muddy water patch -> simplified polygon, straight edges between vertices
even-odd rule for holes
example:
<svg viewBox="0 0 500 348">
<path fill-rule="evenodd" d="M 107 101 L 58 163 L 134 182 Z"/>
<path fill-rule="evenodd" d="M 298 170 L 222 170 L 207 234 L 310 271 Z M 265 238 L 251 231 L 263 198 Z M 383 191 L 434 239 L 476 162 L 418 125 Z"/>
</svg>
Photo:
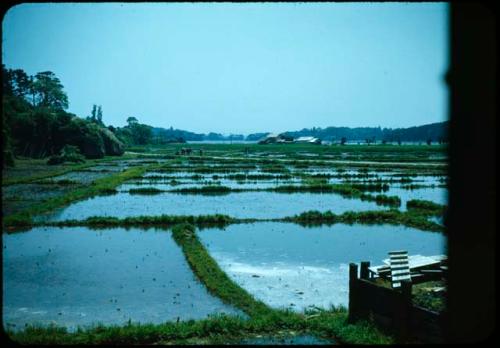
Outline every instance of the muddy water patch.
<svg viewBox="0 0 500 348">
<path fill-rule="evenodd" d="M 89 171 L 75 171 L 60 175 L 52 178 L 52 180 L 71 180 L 83 184 L 89 184 L 96 180 L 115 174 L 117 172 L 111 172 Z"/>
<path fill-rule="evenodd" d="M 22 328 L 27 323 L 44 325 L 53 323 L 74 329 L 78 325 L 88 325 L 99 322 L 106 324 L 124 324 L 128 321 L 146 323 L 159 323 L 179 318 L 183 320 L 204 318 L 215 313 L 241 314 L 238 310 L 224 304 L 218 299 L 209 294 L 204 286 L 198 282 L 188 266 L 180 249 L 171 238 L 170 232 L 151 229 L 146 231 L 135 229 L 114 229 L 95 231 L 85 228 L 37 228 L 25 233 L 3 235 L 3 320 L 9 327 Z"/>
<path fill-rule="evenodd" d="M 64 195 L 74 189 L 74 185 L 42 184 L 13 184 L 15 185 L 2 186 L 2 212 L 4 215 L 15 214 L 34 205 L 55 197 Z"/>
<path fill-rule="evenodd" d="M 408 250 L 409 254 L 435 255 L 445 253 L 445 239 L 442 234 L 423 232 L 412 228 L 389 225 L 353 225 L 337 224 L 330 227 L 321 227 L 307 228 L 292 224 L 273 222 L 260 222 L 262 223 L 232 225 L 223 229 L 205 229 L 198 232 L 199 238 L 219 265 L 231 278 L 257 298 L 276 308 L 286 307 L 299 311 L 315 306 L 327 309 L 331 306 L 348 306 L 348 266 L 349 262 L 371 261 L 373 265 L 381 264 L 382 260 L 388 257 L 387 252 L 393 250 Z"/>
</svg>

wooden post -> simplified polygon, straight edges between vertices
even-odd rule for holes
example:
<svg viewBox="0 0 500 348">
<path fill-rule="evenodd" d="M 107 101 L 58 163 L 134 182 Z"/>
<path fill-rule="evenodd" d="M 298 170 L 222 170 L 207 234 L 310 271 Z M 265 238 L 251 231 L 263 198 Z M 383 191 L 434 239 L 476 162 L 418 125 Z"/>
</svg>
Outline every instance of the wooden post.
<svg viewBox="0 0 500 348">
<path fill-rule="evenodd" d="M 358 315 L 358 306 L 357 302 L 359 301 L 358 298 L 356 288 L 357 290 L 358 270 L 358 265 L 355 263 L 350 263 L 349 268 L 349 308 L 348 306 L 349 313 L 348 318 L 348 322 L 352 323 L 357 319 Z"/>
<path fill-rule="evenodd" d="M 370 262 L 368 261 L 363 261 L 361 262 L 360 273 L 360 278 L 363 279 L 368 279 L 369 277 L 369 272 L 368 268 L 370 267 Z"/>
<path fill-rule="evenodd" d="M 398 334 L 398 338 L 401 343 L 406 342 L 409 337 L 411 322 L 412 298 L 412 284 L 410 280 L 401 280 L 401 300 L 400 304 L 396 318 L 397 320 Z"/>
</svg>

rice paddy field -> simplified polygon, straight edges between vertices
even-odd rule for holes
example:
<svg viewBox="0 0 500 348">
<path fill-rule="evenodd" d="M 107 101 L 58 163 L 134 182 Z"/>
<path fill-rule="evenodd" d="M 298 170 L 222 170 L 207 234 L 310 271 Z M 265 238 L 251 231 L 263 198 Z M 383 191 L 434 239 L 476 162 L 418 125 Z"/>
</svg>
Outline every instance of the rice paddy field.
<svg viewBox="0 0 500 348">
<path fill-rule="evenodd" d="M 396 343 L 395 334 L 379 328 L 371 321 L 348 322 L 348 267 L 351 262 L 369 261 L 379 265 L 390 250 L 408 250 L 410 255 L 446 255 L 446 237 L 444 228 L 448 198 L 447 147 L 439 145 L 305 145 L 209 144 L 191 144 L 135 147 L 122 156 L 89 161 L 84 164 L 48 166 L 41 160 L 19 159 L 14 168 L 2 172 L 3 328 L 13 340 L 25 344 L 342 344 Z M 183 146 L 193 149 L 189 156 L 178 154 Z"/>
</svg>

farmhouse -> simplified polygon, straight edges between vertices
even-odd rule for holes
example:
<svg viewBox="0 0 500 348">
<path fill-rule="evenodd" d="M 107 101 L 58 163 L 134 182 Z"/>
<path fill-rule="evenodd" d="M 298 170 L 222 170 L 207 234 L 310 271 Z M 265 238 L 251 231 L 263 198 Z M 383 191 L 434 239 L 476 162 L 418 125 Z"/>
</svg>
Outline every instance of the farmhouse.
<svg viewBox="0 0 500 348">
<path fill-rule="evenodd" d="M 308 143 L 317 144 L 321 144 L 321 140 L 318 138 L 317 138 L 310 136 L 303 136 L 294 140 L 294 142 L 299 143 Z"/>
<path fill-rule="evenodd" d="M 270 133 L 265 137 L 261 139 L 258 143 L 261 144 L 280 143 L 291 143 L 293 142 L 293 138 L 284 134 L 274 134 Z"/>
</svg>

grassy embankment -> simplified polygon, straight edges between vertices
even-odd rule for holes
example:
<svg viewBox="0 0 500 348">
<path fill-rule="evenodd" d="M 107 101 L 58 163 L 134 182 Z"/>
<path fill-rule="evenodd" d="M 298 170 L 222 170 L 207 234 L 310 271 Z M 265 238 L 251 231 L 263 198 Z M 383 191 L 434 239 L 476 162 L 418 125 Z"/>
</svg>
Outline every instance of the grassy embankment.
<svg viewBox="0 0 500 348">
<path fill-rule="evenodd" d="M 313 211 L 306 212 L 290 217 L 284 218 L 283 220 L 300 224 L 305 226 L 328 225 L 332 225 L 337 223 L 354 224 L 385 224 L 402 225 L 419 229 L 419 230 L 437 232 L 445 232 L 445 227 L 428 220 L 425 216 L 411 212 L 402 212 L 398 210 L 390 209 L 392 210 L 380 211 L 346 212 L 339 215 L 335 214 L 330 211 L 325 212 Z"/>
<path fill-rule="evenodd" d="M 415 213 L 420 215 L 437 216 L 441 216 L 445 214 L 446 210 L 446 206 L 429 201 L 425 200 L 409 200 L 406 205 L 408 210 Z"/>
<path fill-rule="evenodd" d="M 335 214 L 330 211 L 325 212 L 313 211 L 306 212 L 293 216 L 281 218 L 264 219 L 250 218 L 241 219 L 219 214 L 211 215 L 188 216 L 177 215 L 141 216 L 122 218 L 99 216 L 95 216 L 82 220 L 70 220 L 34 223 L 33 226 L 49 226 L 62 227 L 85 226 L 92 228 L 127 227 L 147 228 L 151 227 L 168 228 L 176 224 L 187 223 L 194 225 L 200 228 L 211 227 L 224 227 L 232 224 L 262 222 L 270 221 L 279 222 L 296 223 L 305 226 L 332 225 L 337 223 L 352 224 L 377 225 L 382 224 L 402 225 L 419 229 L 423 231 L 440 232 L 444 232 L 444 227 L 431 221 L 427 220 L 427 216 L 408 211 L 404 212 L 392 209 L 391 210 L 352 212 L 345 212 L 341 214 Z"/>
</svg>

